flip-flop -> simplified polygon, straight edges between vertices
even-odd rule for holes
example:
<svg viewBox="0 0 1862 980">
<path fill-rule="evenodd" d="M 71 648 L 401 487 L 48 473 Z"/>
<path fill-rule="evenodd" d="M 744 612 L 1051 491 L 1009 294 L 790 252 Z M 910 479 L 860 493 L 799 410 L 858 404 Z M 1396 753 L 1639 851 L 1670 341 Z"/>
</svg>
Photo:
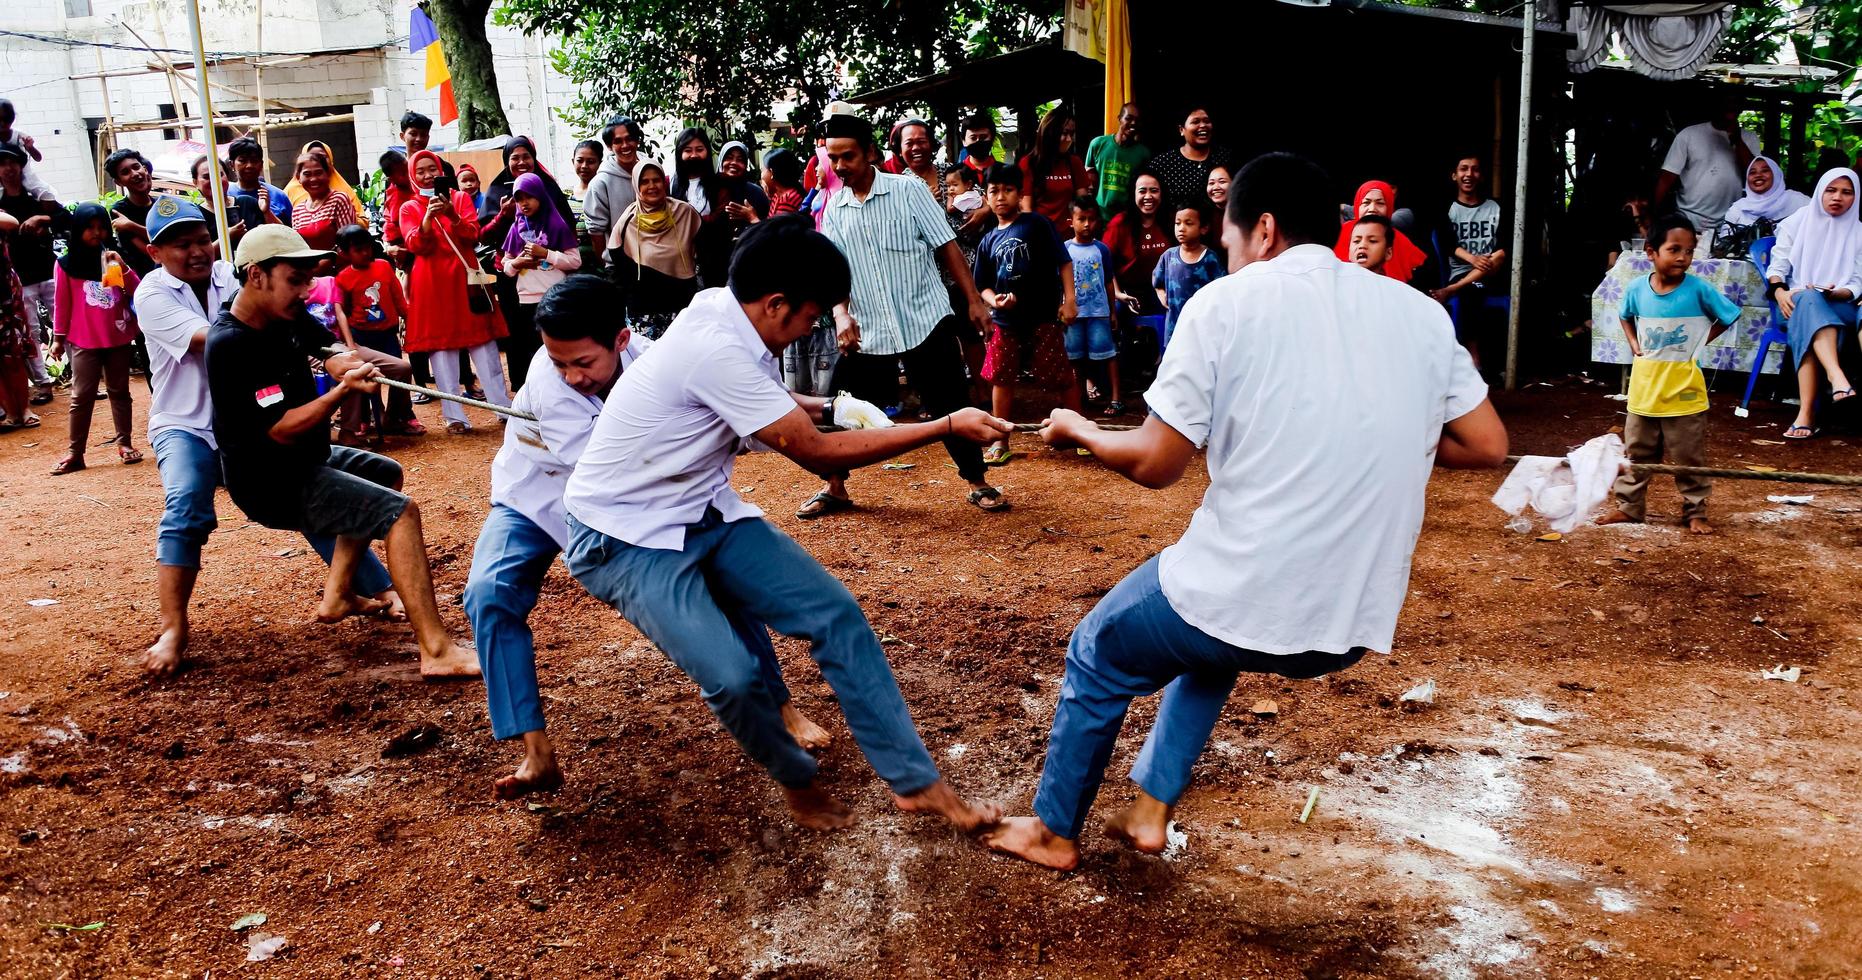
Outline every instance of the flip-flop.
<svg viewBox="0 0 1862 980">
<path fill-rule="evenodd" d="M 813 496 L 798 509 L 795 516 L 803 520 L 812 520 L 835 513 L 854 509 L 855 505 L 850 499 L 835 496 L 825 490 Z"/>
<path fill-rule="evenodd" d="M 55 476 L 63 475 L 85 469 L 87 465 L 82 458 L 74 456 L 67 456 L 52 468 L 51 474 Z"/>
<path fill-rule="evenodd" d="M 1831 396 L 1832 403 L 1842 403 L 1856 396 L 1856 389 L 1852 387 L 1832 391 Z"/>
<path fill-rule="evenodd" d="M 119 446 L 118 451 L 119 458 L 122 464 L 127 465 L 139 463 L 143 461 L 144 457 L 140 451 L 130 446 Z"/>
<path fill-rule="evenodd" d="M 1808 441 L 1816 436 L 1817 430 L 1809 426 L 1799 425 L 1793 425 L 1785 430 L 1783 438 L 1793 441 Z M 1795 432 L 1803 432 L 1803 435 L 1791 435 Z"/>
<path fill-rule="evenodd" d="M 967 499 L 970 504 L 985 512 L 991 513 L 1005 511 L 1011 507 L 1010 502 L 1002 498 L 1001 491 L 994 487 L 985 487 L 971 491 Z M 993 506 L 986 506 L 985 501 L 992 502 Z"/>
<path fill-rule="evenodd" d="M 1004 465 L 1012 459 L 1013 453 L 1008 447 L 993 444 L 986 448 L 983 454 L 983 461 L 986 466 L 999 466 Z"/>
</svg>

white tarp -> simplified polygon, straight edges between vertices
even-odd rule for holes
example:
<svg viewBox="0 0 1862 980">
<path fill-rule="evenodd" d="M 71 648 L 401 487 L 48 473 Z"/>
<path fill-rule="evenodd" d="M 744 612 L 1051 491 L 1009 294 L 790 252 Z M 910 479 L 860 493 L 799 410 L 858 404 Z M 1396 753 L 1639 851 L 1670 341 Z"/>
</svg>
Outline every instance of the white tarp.
<svg viewBox="0 0 1862 980">
<path fill-rule="evenodd" d="M 1576 47 L 1569 53 L 1572 72 L 1581 73 L 1593 69 L 1608 57 L 1613 35 L 1637 72 L 1660 81 L 1692 78 L 1712 60 L 1734 12 L 1731 2 L 1610 3 L 1573 5 L 1568 12 L 1567 29 L 1577 37 Z"/>
</svg>

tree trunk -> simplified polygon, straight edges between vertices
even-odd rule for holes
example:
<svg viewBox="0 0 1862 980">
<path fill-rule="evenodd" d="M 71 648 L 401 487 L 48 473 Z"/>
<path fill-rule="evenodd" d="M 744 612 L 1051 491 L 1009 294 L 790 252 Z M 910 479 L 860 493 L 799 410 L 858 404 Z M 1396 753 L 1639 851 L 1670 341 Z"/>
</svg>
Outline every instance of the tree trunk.
<svg viewBox="0 0 1862 980">
<path fill-rule="evenodd" d="M 464 142 L 509 133 L 510 125 L 503 109 L 493 65 L 493 52 L 486 33 L 486 23 L 491 7 L 490 0 L 426 0 L 427 10 L 437 29 L 451 76 L 454 100 L 459 113 L 459 141 Z"/>
</svg>

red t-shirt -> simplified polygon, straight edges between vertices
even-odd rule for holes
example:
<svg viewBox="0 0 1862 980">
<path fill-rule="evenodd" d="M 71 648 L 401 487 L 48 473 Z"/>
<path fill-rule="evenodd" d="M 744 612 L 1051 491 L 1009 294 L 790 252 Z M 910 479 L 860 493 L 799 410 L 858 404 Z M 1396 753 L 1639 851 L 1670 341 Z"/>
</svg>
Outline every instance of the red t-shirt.
<svg viewBox="0 0 1862 980">
<path fill-rule="evenodd" d="M 1151 229 L 1143 229 L 1138 222 L 1131 221 L 1129 212 L 1119 212 L 1107 225 L 1102 240 L 1113 254 L 1117 264 L 1116 275 L 1125 292 L 1144 301 L 1155 296 L 1151 283 L 1153 270 L 1164 253 L 1175 244 L 1172 229 L 1161 220 Z M 1145 302 L 1147 310 L 1153 304 Z"/>
<path fill-rule="evenodd" d="M 402 237 L 398 225 L 398 217 L 402 203 L 415 198 L 418 194 L 410 187 L 405 191 L 392 181 L 388 181 L 385 186 L 382 211 L 384 218 L 383 238 L 390 245 L 400 245 Z"/>
<path fill-rule="evenodd" d="M 1069 154 L 1064 162 L 1056 161 L 1048 167 L 1047 173 L 1037 176 L 1030 167 L 1031 159 L 1024 157 L 1020 163 L 1024 173 L 1022 192 L 1024 197 L 1031 198 L 1033 211 L 1046 217 L 1058 227 L 1067 227 L 1070 222 L 1070 206 L 1075 197 L 1089 188 L 1085 170 L 1078 157 Z"/>
<path fill-rule="evenodd" d="M 359 270 L 352 266 L 346 266 L 335 277 L 342 296 L 344 311 L 352 330 L 393 330 L 401 323 L 406 307 L 406 301 L 398 278 L 387 260 L 376 258 L 366 270 Z"/>
</svg>

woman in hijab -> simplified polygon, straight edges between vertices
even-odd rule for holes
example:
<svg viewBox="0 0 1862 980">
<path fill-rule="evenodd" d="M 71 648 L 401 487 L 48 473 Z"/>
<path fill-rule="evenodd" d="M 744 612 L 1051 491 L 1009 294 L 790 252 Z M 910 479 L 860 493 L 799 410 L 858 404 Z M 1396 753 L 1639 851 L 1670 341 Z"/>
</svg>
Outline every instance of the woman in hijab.
<svg viewBox="0 0 1862 980">
<path fill-rule="evenodd" d="M 337 170 L 334 165 L 335 156 L 327 144 L 320 140 L 311 140 L 304 144 L 300 154 L 300 160 L 304 154 L 316 152 L 323 156 L 328 174 L 328 187 L 330 191 L 347 197 L 357 219 L 354 223 L 367 227 L 366 211 L 356 190 Z M 294 208 L 311 196 L 295 177 L 284 189 Z"/>
<path fill-rule="evenodd" d="M 1732 204 L 1715 236 L 1715 254 L 1743 258 L 1755 239 L 1776 235 L 1776 225 L 1811 202 L 1806 194 L 1786 188 L 1782 171 L 1772 158 L 1760 156 L 1753 159 L 1747 170 L 1744 195 Z"/>
<path fill-rule="evenodd" d="M 614 278 L 626 296 L 628 327 L 650 339 L 658 339 L 674 318 L 689 303 L 698 288 L 696 246 L 703 219 L 687 201 L 672 198 L 666 172 L 656 161 L 640 160 L 632 173 L 637 198 L 618 217 L 609 237 L 609 258 Z"/>
<path fill-rule="evenodd" d="M 293 202 L 291 225 L 313 249 L 334 250 L 338 230 L 353 225 L 362 225 L 362 220 L 352 201 L 335 186 L 332 179 L 335 173 L 325 153 L 307 150 L 297 158 L 293 184 L 304 192 L 304 197 Z"/>
<path fill-rule="evenodd" d="M 558 182 L 541 163 L 533 142 L 525 135 L 510 137 L 502 151 L 504 167 L 485 189 L 478 207 L 479 243 L 494 254 L 507 239 L 517 219 L 514 192 L 516 181 L 524 175 L 536 175 L 541 179 L 550 206 L 568 226 L 574 226 L 574 213 Z M 494 255 L 486 267 L 498 275 L 494 290 L 510 336 L 519 340 L 501 342 L 499 347 L 507 352 L 514 377 L 518 370 L 516 362 L 528 342 L 518 334 L 522 327 L 520 302 L 515 281 L 503 273 L 498 258 Z"/>
<path fill-rule="evenodd" d="M 521 390 L 527 378 L 527 370 L 541 344 L 535 325 L 535 308 L 547 290 L 583 265 L 577 236 L 551 204 L 544 179 L 536 173 L 525 173 L 517 178 L 513 190 L 517 216 L 502 246 L 501 270 L 515 281 L 517 303 L 504 309 L 509 333 L 506 348 L 512 390 Z"/>
<path fill-rule="evenodd" d="M 1351 262 L 1351 236 L 1358 218 L 1374 213 L 1389 217 L 1395 212 L 1396 194 L 1393 186 L 1383 181 L 1371 180 L 1361 185 L 1354 198 L 1353 220 L 1346 222 L 1342 228 L 1334 250 L 1339 260 Z M 1411 241 L 1404 233 L 1393 226 L 1395 238 L 1390 256 L 1383 269 L 1384 275 L 1409 284 L 1428 260 L 1428 255 Z"/>
<path fill-rule="evenodd" d="M 1862 294 L 1862 221 L 1858 221 L 1857 192 L 1862 185 L 1855 170 L 1837 167 L 1823 174 L 1808 205 L 1780 221 L 1767 275 L 1779 315 L 1787 319 L 1788 344 L 1797 367 L 1800 403 L 1797 418 L 1783 436 L 1800 441 L 1814 436 L 1814 407 L 1822 379 L 1827 376 L 1833 404 L 1848 401 L 1857 395 L 1841 366 L 1840 353 L 1857 324 L 1857 297 Z"/>
<path fill-rule="evenodd" d="M 467 270 L 478 271 L 472 258 L 479 231 L 477 215 L 464 192 L 436 193 L 434 183 L 444 172 L 439 156 L 422 149 L 408 161 L 418 197 L 403 203 L 398 219 L 404 244 L 414 258 L 407 285 L 410 302 L 406 317 L 406 351 L 430 353 L 431 372 L 440 391 L 460 393 L 459 351 L 468 351 L 488 400 L 503 407 L 511 404 L 495 345 L 507 332 L 495 310 L 488 286 L 471 283 Z M 470 430 L 462 407 L 448 400 L 442 407 L 448 433 L 462 434 Z"/>
</svg>

